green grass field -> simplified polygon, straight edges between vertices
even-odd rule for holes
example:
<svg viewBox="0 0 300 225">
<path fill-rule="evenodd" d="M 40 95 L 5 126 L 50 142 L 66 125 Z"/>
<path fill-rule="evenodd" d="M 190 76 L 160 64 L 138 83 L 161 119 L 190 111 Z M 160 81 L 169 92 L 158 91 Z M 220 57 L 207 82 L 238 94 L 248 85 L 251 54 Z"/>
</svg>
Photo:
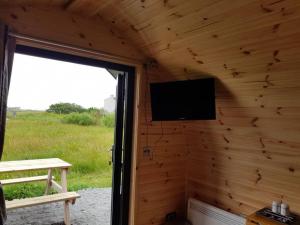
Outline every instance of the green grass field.
<svg viewBox="0 0 300 225">
<path fill-rule="evenodd" d="M 61 123 L 62 116 L 57 114 L 44 112 L 18 112 L 16 118 L 8 117 L 6 128 L 5 143 L 2 161 L 15 160 L 51 158 L 60 158 L 72 164 L 68 177 L 68 182 L 69 190 L 77 190 L 92 187 L 107 187 L 111 186 L 112 172 L 112 168 L 109 164 L 111 157 L 110 149 L 113 142 L 113 128 L 109 128 L 98 125 L 88 126 L 84 126 Z M 6 186 L 4 191 L 7 199 L 29 197 L 42 195 L 45 188 L 45 182 L 35 183 L 22 184 Z M 46 175 L 47 171 L 24 172 L 5 174 L 1 174 L 0 179 L 6 179 L 16 177 L 42 175 Z M 53 175 L 59 179 L 58 171 Z"/>
</svg>

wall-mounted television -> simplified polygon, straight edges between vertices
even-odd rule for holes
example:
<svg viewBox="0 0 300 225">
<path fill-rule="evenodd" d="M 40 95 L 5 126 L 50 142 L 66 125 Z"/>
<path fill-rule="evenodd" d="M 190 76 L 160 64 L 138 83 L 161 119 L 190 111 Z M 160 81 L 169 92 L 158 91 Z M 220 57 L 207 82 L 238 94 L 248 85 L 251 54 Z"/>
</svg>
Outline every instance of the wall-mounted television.
<svg viewBox="0 0 300 225">
<path fill-rule="evenodd" d="M 216 118 L 215 105 L 215 93 L 214 78 L 206 78 L 204 79 L 190 80 L 170 82 L 158 83 L 151 83 L 150 86 L 151 99 L 152 119 L 154 121 L 188 120 L 213 120 Z"/>
</svg>

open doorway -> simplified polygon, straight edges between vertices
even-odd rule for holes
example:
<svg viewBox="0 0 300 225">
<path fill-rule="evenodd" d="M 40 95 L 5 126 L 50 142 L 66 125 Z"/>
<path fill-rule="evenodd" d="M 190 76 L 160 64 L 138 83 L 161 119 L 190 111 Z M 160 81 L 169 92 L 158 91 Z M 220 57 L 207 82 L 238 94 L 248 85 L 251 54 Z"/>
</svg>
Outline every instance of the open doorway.
<svg viewBox="0 0 300 225">
<path fill-rule="evenodd" d="M 69 170 L 68 179 L 68 191 L 77 191 L 81 196 L 74 206 L 70 207 L 72 224 L 128 224 L 129 192 L 131 160 L 133 107 L 134 68 L 117 64 L 56 52 L 24 46 L 17 46 L 11 81 L 11 86 L 9 95 L 5 143 L 2 161 L 58 158 L 72 165 Z M 63 219 L 63 206 L 59 203 L 53 204 L 23 208 L 21 214 L 18 209 L 8 212 L 8 223 L 12 225 L 24 224 L 60 224 Z M 7 199 L 24 198 L 30 198 L 43 195 L 46 182 L 18 184 L 14 187 L 7 186 L 4 190 Z M 43 170 L 23 171 L 16 174 L 5 174 L 1 179 L 10 179 L 16 175 L 20 177 L 29 176 L 42 176 Z M 56 177 L 60 175 L 57 171 L 50 175 Z M 19 61 L 23 62 L 24 68 L 20 69 Z M 107 78 L 101 80 L 101 76 Z M 16 73 L 21 73 L 19 77 Z"/>
</svg>

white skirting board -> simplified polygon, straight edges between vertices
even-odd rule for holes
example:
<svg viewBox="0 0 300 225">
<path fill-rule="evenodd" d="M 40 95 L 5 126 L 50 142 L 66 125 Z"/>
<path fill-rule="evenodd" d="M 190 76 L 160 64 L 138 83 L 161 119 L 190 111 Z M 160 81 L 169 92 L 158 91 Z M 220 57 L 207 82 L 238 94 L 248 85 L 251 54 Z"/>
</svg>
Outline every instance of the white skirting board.
<svg viewBox="0 0 300 225">
<path fill-rule="evenodd" d="M 187 216 L 188 220 L 193 224 L 191 225 L 245 225 L 246 223 L 246 219 L 244 218 L 223 210 L 197 200 L 192 198 L 190 198 L 188 202 L 188 211 L 187 209 L 188 214 Z"/>
</svg>

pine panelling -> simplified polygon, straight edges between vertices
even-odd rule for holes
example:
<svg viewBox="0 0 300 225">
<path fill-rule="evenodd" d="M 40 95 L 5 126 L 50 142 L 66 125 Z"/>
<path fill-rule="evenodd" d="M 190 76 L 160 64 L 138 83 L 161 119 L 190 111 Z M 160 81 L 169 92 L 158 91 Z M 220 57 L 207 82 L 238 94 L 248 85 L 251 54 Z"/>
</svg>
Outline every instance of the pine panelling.
<svg viewBox="0 0 300 225">
<path fill-rule="evenodd" d="M 39 8 L 26 5 L 15 7 L 5 5 L 0 7 L 0 19 L 12 27 L 17 33 L 27 35 L 34 37 L 66 44 L 93 50 L 100 51 L 100 52 L 135 60 L 143 60 L 144 56 L 131 45 L 126 38 L 104 24 L 98 18 L 91 19 L 87 19 L 80 16 L 67 13 L 62 9 L 57 7 L 41 7 Z"/>
<path fill-rule="evenodd" d="M 248 215 L 258 209 L 270 204 L 275 199 L 287 202 L 293 211 L 300 213 L 300 199 L 299 195 L 300 185 L 300 113 L 299 102 L 300 94 L 299 90 L 300 86 L 297 74 L 300 70 L 295 67 L 291 69 L 287 66 L 285 72 L 283 64 L 281 72 L 268 71 L 269 76 L 265 78 L 261 72 L 255 72 L 250 76 L 246 74 L 238 78 L 229 77 L 216 84 L 217 106 L 217 120 L 209 121 L 187 122 L 188 151 L 187 176 L 187 197 L 195 197 L 227 210 Z M 288 59 L 289 64 L 298 64 L 298 57 Z M 293 52 L 299 52 L 299 46 Z"/>
<path fill-rule="evenodd" d="M 162 224 L 165 220 L 166 214 L 175 211 L 180 215 L 183 215 L 185 210 L 185 174 L 187 154 L 185 128 L 185 124 L 181 122 L 157 122 L 151 121 L 151 112 L 149 86 L 149 82 L 154 82 L 172 79 L 167 72 L 162 69 L 155 66 L 149 68 L 145 71 L 141 88 L 145 96 L 141 96 L 139 107 L 141 121 L 139 131 L 139 145 L 137 157 L 137 188 L 136 197 L 137 201 L 136 212 L 136 218 L 137 224 L 145 225 L 152 224 Z M 144 148 L 150 148 L 150 155 L 143 153 Z"/>
<path fill-rule="evenodd" d="M 260 137 L 265 138 L 271 138 L 281 140 L 283 135 L 277 131 L 280 129 L 284 130 L 286 136 L 285 141 L 292 142 L 296 142 L 300 139 L 295 131 L 300 129 L 298 124 L 299 118 L 295 119 L 289 119 L 288 118 L 286 122 L 282 117 L 274 119 L 274 118 L 269 119 L 256 117 L 246 118 L 244 117 L 238 118 L 225 118 L 221 120 L 217 121 L 213 125 L 211 122 L 211 128 L 203 127 L 199 126 L 197 127 L 206 133 L 201 136 L 210 141 L 210 135 L 214 135 L 222 137 L 224 134 L 228 139 L 241 138 L 247 138 L 251 137 L 259 139 Z M 254 127 L 258 127 L 259 131 L 265 135 L 258 133 Z M 227 141 L 222 140 L 223 144 Z M 213 126 L 214 131 L 211 130 Z"/>
<path fill-rule="evenodd" d="M 224 64 L 228 64 L 229 72 L 232 73 L 231 69 L 236 69 L 232 72 L 252 72 L 244 69 L 249 65 L 259 63 L 265 67 L 273 60 L 272 53 L 276 50 L 286 49 L 293 50 L 292 44 L 299 44 L 299 31 L 293 28 L 300 26 L 299 15 L 299 1 L 293 0 L 276 1 L 272 0 L 250 0 L 240 1 L 216 0 L 198 0 L 184 1 L 180 0 L 154 1 L 133 1 L 111 2 L 104 0 L 99 2 L 76 0 L 74 4 L 82 5 L 72 10 L 76 12 L 85 7 L 87 12 L 92 4 L 94 9 L 99 9 L 97 13 L 86 13 L 90 15 L 99 16 L 109 24 L 120 30 L 143 50 L 149 53 L 170 71 L 182 79 L 200 71 L 224 77 L 224 72 L 220 71 Z M 186 60 L 180 60 L 184 56 Z M 268 46 L 270 42 L 274 43 Z"/>
<path fill-rule="evenodd" d="M 162 224 L 164 223 L 166 214 L 170 212 L 170 210 L 175 210 L 178 212 L 176 213 L 185 211 L 184 201 L 184 194 L 181 194 L 177 196 L 173 196 L 168 199 L 165 199 L 162 203 L 162 200 L 159 205 L 156 205 L 157 207 L 150 210 L 146 212 L 139 212 L 138 217 L 137 224 L 145 225 L 154 224 Z"/>
<path fill-rule="evenodd" d="M 235 213 L 249 214 L 258 209 L 270 204 L 272 200 L 276 199 L 285 201 L 291 205 L 292 210 L 300 213 L 300 200 L 298 192 L 300 188 L 300 152 L 299 133 L 300 129 L 299 86 L 299 56 L 300 51 L 298 27 L 300 23 L 299 18 L 299 5 L 284 5 L 292 2 L 282 1 L 281 9 L 277 7 L 271 6 L 273 11 L 268 14 L 254 13 L 253 5 L 246 10 L 242 10 L 244 17 L 226 26 L 226 20 L 210 29 L 204 29 L 200 37 L 194 36 L 189 39 L 189 49 L 184 48 L 184 41 L 174 42 L 176 50 L 159 52 L 162 61 L 167 58 L 178 66 L 185 67 L 182 71 L 190 78 L 197 78 L 197 70 L 216 75 L 218 79 L 216 85 L 217 121 L 201 121 L 187 123 L 188 149 L 189 153 L 187 167 L 187 197 L 192 196 Z M 185 55 L 195 61 L 182 64 L 181 60 L 169 55 Z M 200 44 L 196 47 L 191 47 L 193 43 L 201 43 L 201 40 L 206 46 Z M 201 60 L 204 64 L 197 65 L 196 59 Z M 214 42 L 209 36 L 216 33 Z M 290 12 L 283 15 L 282 8 Z M 177 73 L 176 68 L 172 68 L 172 72 Z"/>
<path fill-rule="evenodd" d="M 70 0 L 68 4 L 65 5 L 65 9 L 74 12 L 80 12 L 85 15 L 89 16 L 89 14 L 95 15 L 99 9 L 99 6 L 103 4 L 104 2 L 100 0 L 101 1 L 87 0 L 80 0 L 74 1 Z M 81 9 L 85 8 L 84 9 L 84 10 Z"/>
<path fill-rule="evenodd" d="M 40 22 L 59 32 L 54 33 L 49 30 L 41 30 L 26 25 L 37 21 L 20 22 L 17 28 L 21 31 L 61 40 L 67 43 L 75 43 L 79 46 L 88 47 L 88 41 L 92 42 L 93 48 L 131 57 L 138 58 L 140 54 L 122 43 L 127 38 L 148 56 L 154 58 L 163 68 L 157 68 L 154 63 L 143 75 L 140 87 L 138 145 L 136 172 L 136 205 L 135 220 L 137 225 L 162 224 L 166 214 L 173 211 L 184 215 L 187 197 L 193 197 L 227 210 L 242 214 L 248 214 L 271 203 L 275 199 L 286 201 L 293 211 L 300 213 L 300 87 L 300 2 L 296 0 L 196 0 L 159 0 L 143 1 L 77 0 L 65 2 L 61 0 L 61 10 L 56 11 L 61 23 Z M 217 121 L 166 122 L 152 122 L 148 83 L 172 80 L 196 79 L 212 74 L 216 79 L 216 99 Z M 71 11 L 88 17 L 94 21 L 80 19 L 79 25 L 72 24 Z M 14 15 L 1 9 L 2 15 L 12 23 L 16 20 Z M 18 18 L 23 18 L 25 14 L 20 7 L 15 13 Z M 150 155 L 143 153 L 144 148 L 150 148 Z M 47 12 L 37 13 L 42 19 Z M 86 38 L 78 37 L 83 30 Z"/>
<path fill-rule="evenodd" d="M 68 1 L 69 0 L 41 0 L 13 0 L 15 1 L 7 0 L 0 0 L 0 4 L 3 4 L 12 6 L 29 5 L 33 5 L 50 6 L 63 6 L 64 3 Z"/>
<path fill-rule="evenodd" d="M 257 0 L 258 1 L 240 1 L 229 5 L 227 1 L 218 1 L 223 4 L 215 4 L 210 7 L 204 9 L 193 14 L 182 14 L 182 17 L 173 22 L 170 32 L 174 34 L 167 41 L 176 47 L 186 48 L 187 46 L 183 45 L 183 41 L 192 45 L 194 39 L 205 39 L 208 45 L 200 44 L 194 46 L 200 49 L 200 46 L 209 51 L 210 44 L 214 43 L 218 46 L 210 50 L 215 51 L 220 47 L 222 47 L 222 43 L 226 43 L 223 48 L 231 47 L 242 44 L 254 44 L 256 40 L 257 42 L 280 36 L 280 33 L 273 32 L 274 20 L 280 24 L 280 29 L 288 30 L 289 33 L 296 33 L 296 30 L 286 29 L 285 25 L 296 23 L 290 20 L 298 18 L 297 12 L 299 9 L 299 3 L 293 0 L 281 2 L 277 5 L 272 13 L 264 13 L 261 9 L 261 1 Z M 162 32 L 167 34 L 166 24 L 160 23 L 161 29 L 156 31 L 156 33 Z M 283 14 L 281 11 L 281 7 L 285 7 L 285 11 L 289 11 L 289 15 Z M 159 43 L 162 45 L 164 42 L 153 41 L 153 43 Z M 202 19 L 201 15 L 207 15 L 206 19 Z M 264 36 L 255 36 L 254 33 L 257 33 Z M 216 15 L 209 15 L 213 10 Z M 264 19 L 264 23 L 260 22 Z M 193 23 L 189 22 L 191 21 L 196 21 Z M 237 43 L 233 41 L 240 41 Z M 160 47 L 158 46 L 152 46 L 153 47 Z M 236 7 L 240 5 L 242 7 Z"/>
</svg>

